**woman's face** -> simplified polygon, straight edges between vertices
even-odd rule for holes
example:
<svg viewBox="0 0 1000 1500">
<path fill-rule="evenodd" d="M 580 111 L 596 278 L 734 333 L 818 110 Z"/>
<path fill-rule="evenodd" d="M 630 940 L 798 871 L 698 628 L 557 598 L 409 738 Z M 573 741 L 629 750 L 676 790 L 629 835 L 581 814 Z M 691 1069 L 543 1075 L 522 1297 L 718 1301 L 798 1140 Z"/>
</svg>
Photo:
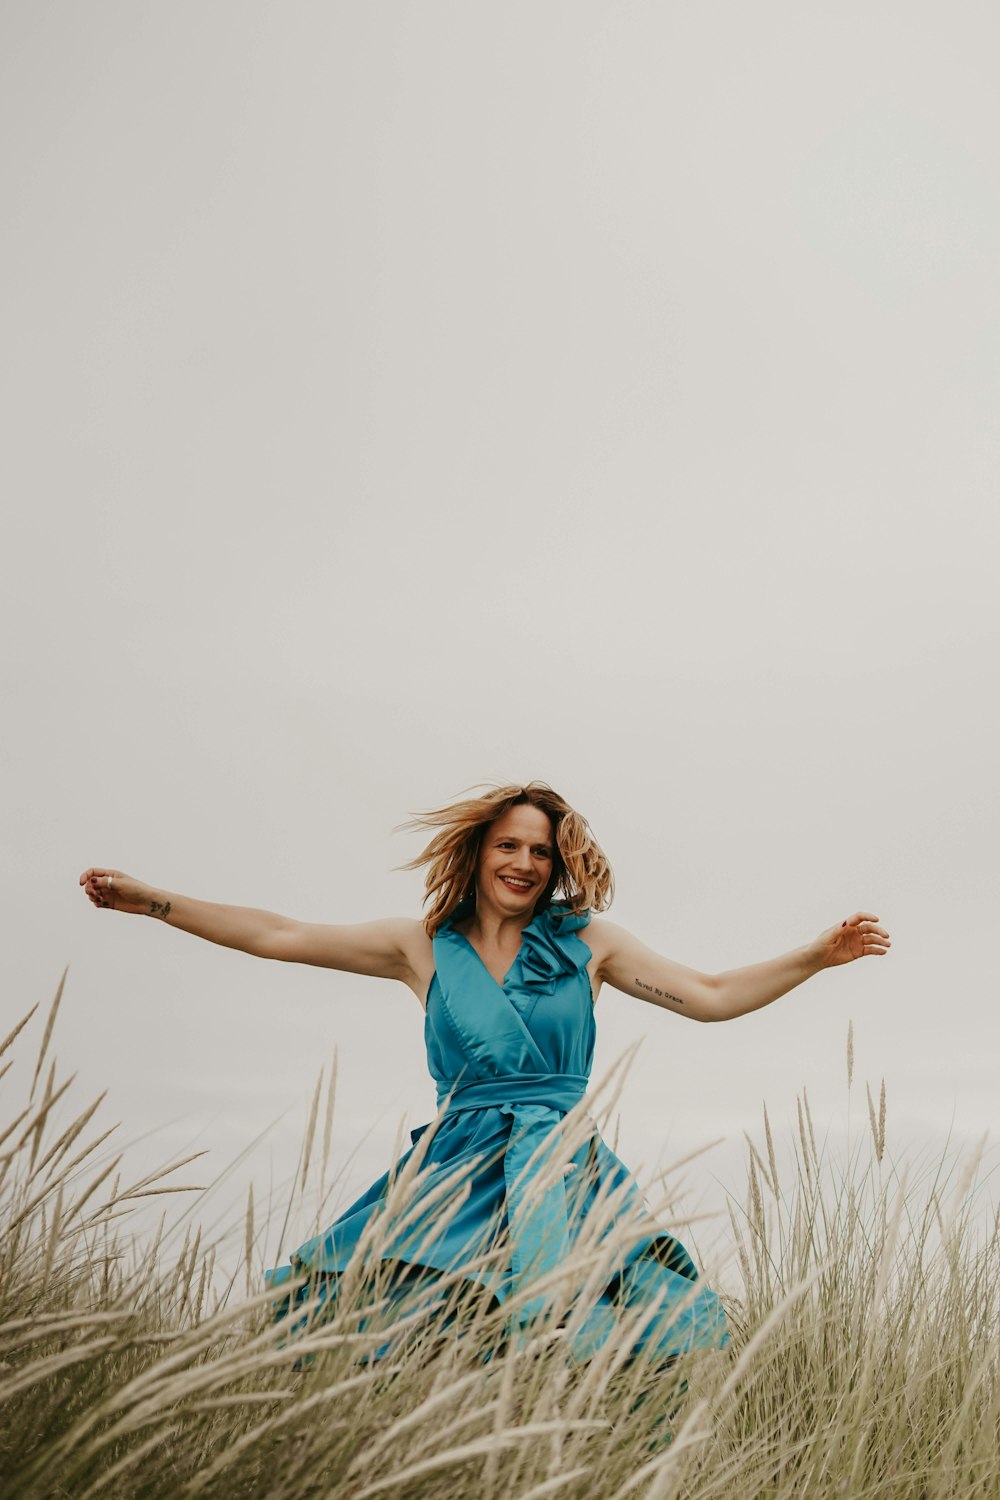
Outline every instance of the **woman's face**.
<svg viewBox="0 0 1000 1500">
<path fill-rule="evenodd" d="M 542 896 L 552 875 L 554 854 L 553 828 L 548 815 L 541 809 L 529 804 L 517 804 L 484 829 L 477 869 L 477 900 L 497 907 L 505 915 L 527 915 Z"/>
</svg>

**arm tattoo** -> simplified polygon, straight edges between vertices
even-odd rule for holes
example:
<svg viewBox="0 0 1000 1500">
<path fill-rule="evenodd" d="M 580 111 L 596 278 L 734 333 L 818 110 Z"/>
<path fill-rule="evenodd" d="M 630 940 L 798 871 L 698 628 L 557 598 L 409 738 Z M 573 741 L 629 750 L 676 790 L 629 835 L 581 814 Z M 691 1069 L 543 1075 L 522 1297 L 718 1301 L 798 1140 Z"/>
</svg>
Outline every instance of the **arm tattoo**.
<svg viewBox="0 0 1000 1500">
<path fill-rule="evenodd" d="M 639 988 L 657 999 L 666 999 L 681 1006 L 684 1006 L 684 1001 L 678 997 L 662 990 L 658 987 L 647 983 L 636 977 L 635 982 Z"/>
<path fill-rule="evenodd" d="M 163 903 L 153 900 L 150 904 L 150 915 L 158 916 L 162 919 L 166 919 L 171 910 L 171 904 L 169 900 Z"/>
</svg>

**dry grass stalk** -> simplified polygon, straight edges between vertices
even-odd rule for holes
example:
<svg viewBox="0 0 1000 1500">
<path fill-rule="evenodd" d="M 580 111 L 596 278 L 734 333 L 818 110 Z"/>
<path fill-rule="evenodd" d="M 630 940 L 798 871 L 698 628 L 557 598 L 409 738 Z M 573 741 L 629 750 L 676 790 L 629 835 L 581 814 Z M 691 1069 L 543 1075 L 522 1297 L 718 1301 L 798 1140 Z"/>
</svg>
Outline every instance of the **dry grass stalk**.
<svg viewBox="0 0 1000 1500">
<path fill-rule="evenodd" d="M 391 1182 L 384 1220 L 373 1223 L 331 1303 L 303 1279 L 302 1330 L 271 1324 L 274 1291 L 234 1292 L 258 1286 L 259 1215 L 253 1191 L 225 1249 L 189 1224 L 179 1251 L 166 1258 L 165 1215 L 148 1241 L 122 1239 L 146 1194 L 176 1194 L 178 1162 L 96 1199 L 121 1157 L 79 1180 L 103 1135 L 69 1159 L 97 1108 L 93 1105 L 57 1136 L 52 1107 L 58 1092 L 52 1063 L 38 1101 L 17 1116 L 0 1201 L 0 1438 L 7 1461 L 5 1500 L 61 1493 L 115 1500 L 267 1495 L 268 1500 L 303 1500 L 315 1494 L 445 1500 L 468 1490 L 484 1500 L 539 1500 L 551 1494 L 708 1500 L 767 1493 L 774 1500 L 886 1493 L 986 1500 L 1000 1440 L 1000 1214 L 983 1230 L 973 1215 L 982 1147 L 952 1179 L 943 1168 L 918 1181 L 887 1161 L 886 1086 L 868 1100 L 872 1143 L 840 1169 L 819 1152 L 808 1097 L 799 1098 L 793 1170 L 779 1181 L 777 1146 L 765 1106 L 763 1151 L 748 1139 L 747 1194 L 742 1221 L 728 1204 L 737 1261 L 729 1305 L 733 1347 L 727 1355 L 688 1356 L 668 1372 L 630 1351 L 656 1323 L 666 1296 L 618 1313 L 616 1336 L 585 1362 L 570 1357 L 587 1308 L 638 1231 L 621 1220 L 622 1189 L 606 1188 L 565 1260 L 501 1307 L 461 1272 L 438 1279 L 439 1308 L 397 1296 L 381 1259 L 393 1233 L 418 1245 L 428 1203 L 441 1221 L 460 1209 L 468 1183 L 460 1170 L 420 1195 L 428 1138 Z M 305 1186 L 322 1200 L 332 1138 L 334 1063 L 327 1082 L 321 1153 L 313 1153 L 322 1087 L 317 1088 L 285 1218 L 302 1223 Z M 543 1293 L 550 1313 L 519 1340 L 506 1337 L 507 1318 Z M 562 1147 L 572 1152 L 590 1128 L 583 1109 L 566 1118 Z M 466 1268 L 488 1280 L 503 1258 L 497 1250 Z M 53 1030 L 47 1022 L 32 1092 L 43 1078 Z M 563 1156 L 541 1152 L 540 1179 L 553 1180 Z M 848 1085 L 853 1079 L 853 1027 L 848 1034 Z"/>
<path fill-rule="evenodd" d="M 303 1152 L 303 1159 L 300 1189 L 304 1190 L 307 1180 L 322 1088 L 323 1080 L 323 1074 L 321 1070 L 313 1096 L 309 1114 Z"/>
<path fill-rule="evenodd" d="M 38 1009 L 40 1003 L 36 1002 L 21 1020 L 17 1023 L 0 1044 L 0 1057 L 4 1054 L 12 1044 L 21 1031 L 32 1018 Z"/>
<path fill-rule="evenodd" d="M 33 1101 L 36 1087 L 46 1056 L 64 990 L 68 969 L 68 965 L 64 970 L 58 985 L 46 1022 L 36 1063 L 29 1096 L 29 1102 Z M 8 1040 L 12 1040 L 20 1029 L 20 1025 Z"/>
</svg>

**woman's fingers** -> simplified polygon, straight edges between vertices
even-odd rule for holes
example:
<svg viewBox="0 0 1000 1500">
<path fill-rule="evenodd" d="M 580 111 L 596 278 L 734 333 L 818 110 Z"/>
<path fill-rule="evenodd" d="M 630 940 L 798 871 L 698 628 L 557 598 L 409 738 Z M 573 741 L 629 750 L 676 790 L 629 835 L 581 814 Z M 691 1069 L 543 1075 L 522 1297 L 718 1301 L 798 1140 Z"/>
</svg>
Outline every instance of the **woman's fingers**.
<svg viewBox="0 0 1000 1500">
<path fill-rule="evenodd" d="M 878 925 L 878 918 L 872 914 L 862 914 L 858 913 L 856 924 L 863 943 L 863 952 L 865 956 L 872 955 L 881 956 L 886 954 L 891 944 L 891 939 L 886 929 Z"/>
<path fill-rule="evenodd" d="M 888 932 L 878 924 L 879 919 L 875 913 L 859 912 L 840 924 L 844 927 L 849 926 L 857 926 L 859 930 L 868 935 L 877 935 L 886 939 L 890 938 Z"/>
<path fill-rule="evenodd" d="M 124 913 L 148 915 L 151 892 L 144 883 L 120 870 L 102 866 L 89 868 L 79 877 L 85 893 L 94 905 L 103 909 L 111 909 Z"/>
<path fill-rule="evenodd" d="M 85 893 L 95 906 L 107 908 L 114 906 L 114 889 L 115 879 L 121 873 L 106 867 L 90 867 L 81 874 L 79 883 L 83 885 Z"/>
<path fill-rule="evenodd" d="M 834 949 L 844 956 L 835 958 L 833 962 L 844 962 L 864 956 L 884 956 L 892 946 L 889 933 L 879 922 L 877 914 L 860 911 L 841 921 L 839 928 L 839 946 Z M 837 933 L 838 929 L 834 928 L 832 932 Z"/>
</svg>

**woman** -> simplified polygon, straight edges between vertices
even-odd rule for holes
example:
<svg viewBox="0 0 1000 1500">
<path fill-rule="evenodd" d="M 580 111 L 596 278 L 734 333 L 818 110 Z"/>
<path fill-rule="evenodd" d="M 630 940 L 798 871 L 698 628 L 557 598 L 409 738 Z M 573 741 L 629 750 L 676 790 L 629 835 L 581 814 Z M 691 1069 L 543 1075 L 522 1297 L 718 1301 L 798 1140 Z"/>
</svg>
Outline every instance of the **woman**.
<svg viewBox="0 0 1000 1500">
<path fill-rule="evenodd" d="M 584 1358 L 613 1336 L 626 1312 L 654 1308 L 633 1344 L 669 1364 L 681 1351 L 723 1345 L 728 1337 L 719 1298 L 701 1283 L 686 1249 L 651 1218 L 631 1175 L 585 1116 L 585 1137 L 574 1145 L 563 1123 L 584 1097 L 596 1040 L 592 1006 L 603 984 L 700 1022 L 732 1019 L 768 1004 L 822 969 L 888 951 L 891 939 L 874 914 L 861 911 L 779 958 L 719 974 L 706 974 L 658 954 L 603 916 L 614 892 L 611 868 L 583 818 L 545 782 L 500 787 L 419 817 L 410 825 L 438 830 L 409 868 L 427 867 L 424 920 L 389 919 L 351 926 L 304 923 L 266 911 L 208 903 L 153 888 L 117 870 L 91 866 L 79 879 L 94 906 L 150 916 L 208 940 L 256 955 L 398 980 L 410 987 L 424 1009 L 428 1065 L 437 1085 L 438 1117 L 412 1133 L 412 1145 L 399 1162 L 325 1232 L 297 1249 L 289 1265 L 268 1274 L 275 1287 L 306 1274 L 309 1287 L 295 1286 L 278 1309 L 286 1313 L 310 1291 L 332 1299 L 357 1249 L 391 1269 L 400 1296 L 418 1280 L 424 1288 L 466 1266 L 469 1279 L 485 1282 L 500 1303 L 510 1299 L 511 1321 L 521 1330 L 545 1311 L 545 1297 L 531 1294 L 534 1279 L 559 1269 L 603 1214 L 602 1235 L 627 1220 L 632 1233 L 619 1240 L 601 1285 L 588 1284 L 586 1305 L 571 1320 L 573 1353 Z M 421 1170 L 405 1214 L 385 1222 L 386 1195 L 413 1155 Z M 464 1196 L 445 1198 L 444 1181 L 463 1180 Z"/>
</svg>

